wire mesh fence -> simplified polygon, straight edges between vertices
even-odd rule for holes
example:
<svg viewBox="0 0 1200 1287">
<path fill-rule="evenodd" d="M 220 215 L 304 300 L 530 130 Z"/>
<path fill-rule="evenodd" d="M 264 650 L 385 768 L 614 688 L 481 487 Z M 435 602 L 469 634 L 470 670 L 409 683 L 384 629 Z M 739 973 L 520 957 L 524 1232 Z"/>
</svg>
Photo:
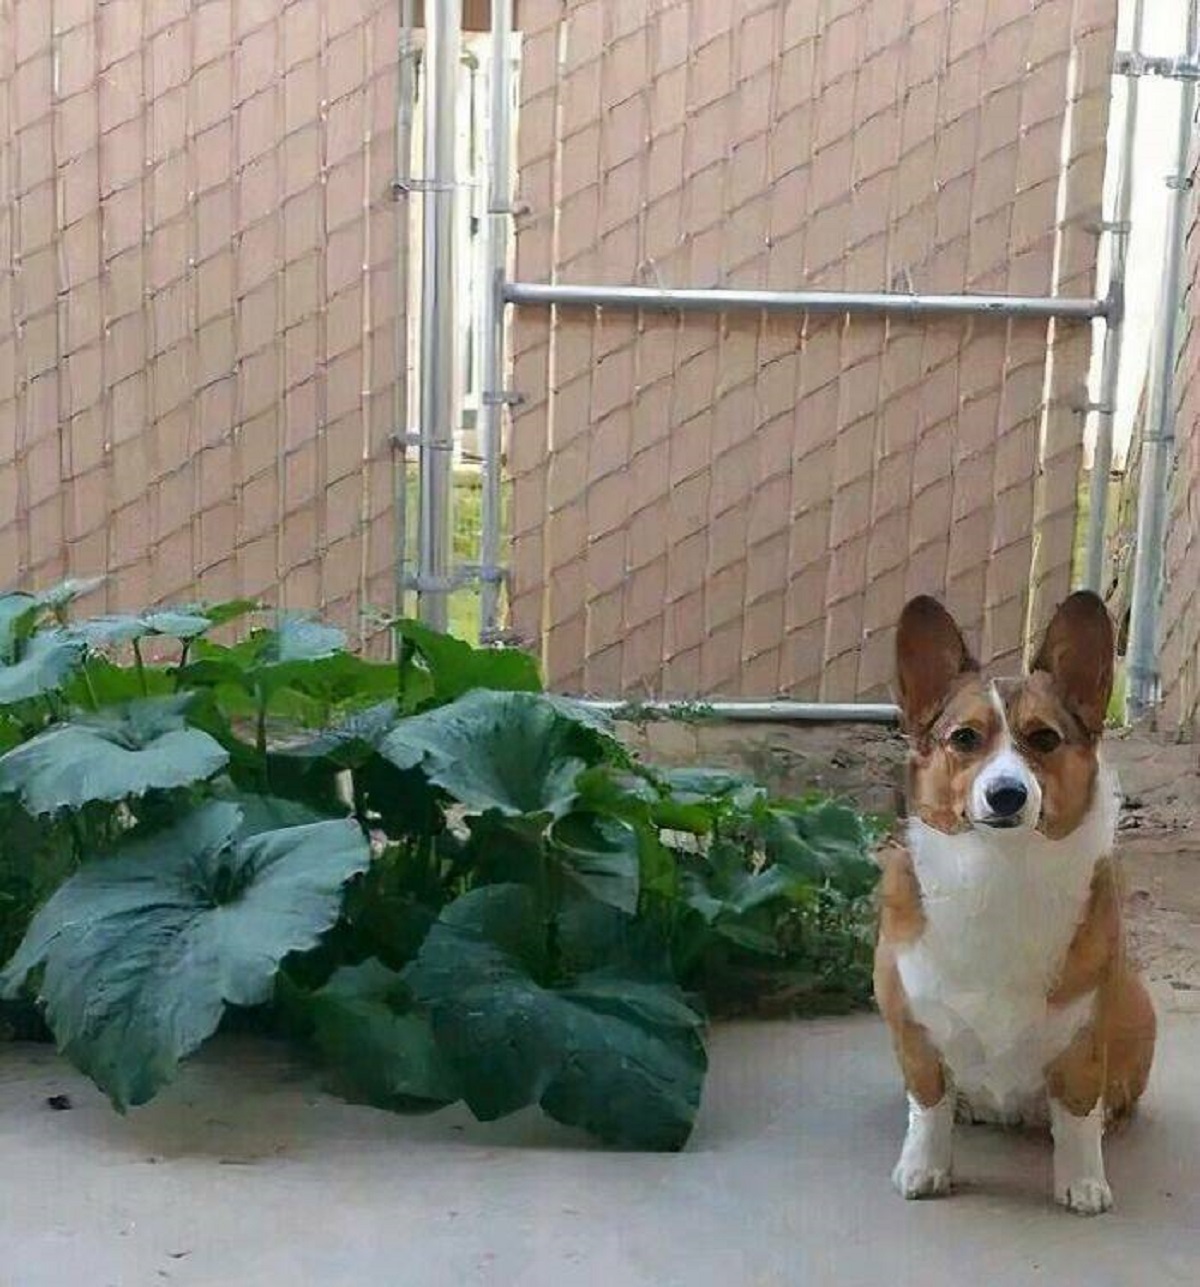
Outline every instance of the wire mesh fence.
<svg viewBox="0 0 1200 1287">
<path fill-rule="evenodd" d="M 1081 459 L 1083 390 L 1091 343 L 1087 326 L 975 320 L 908 323 L 810 316 L 799 320 L 520 311 L 515 330 L 516 387 L 526 396 L 512 435 L 515 628 L 542 653 L 551 682 L 569 690 L 632 695 L 790 695 L 827 699 L 883 696 L 890 671 L 891 627 L 906 596 L 920 590 L 944 594 L 991 661 L 1013 661 L 1070 585 Z M 688 0 L 644 6 L 546 2 L 522 5 L 525 40 L 518 174 L 529 213 L 517 226 L 519 280 L 667 285 L 1088 295 L 1093 292 L 1116 4 L 896 4 L 886 0 L 724 5 Z"/>
<path fill-rule="evenodd" d="M 397 230 L 421 196 L 396 201 L 401 6 L 389 0 L 318 6 L 299 0 L 80 3 L 14 0 L 0 8 L 0 255 L 8 266 L 0 293 L 0 557 L 11 581 L 44 582 L 66 573 L 109 573 L 91 608 L 242 594 L 328 613 L 372 643 L 371 608 L 392 609 L 398 580 L 396 514 L 404 508 L 415 547 L 415 466 L 398 463 L 394 435 L 409 432 L 412 297 L 397 274 Z M 1070 583 L 1089 328 L 1023 321 L 663 316 L 518 309 L 513 330 L 514 385 L 525 397 L 509 433 L 512 626 L 544 658 L 553 685 L 611 696 L 790 695 L 824 700 L 884 695 L 892 620 L 909 592 L 942 592 L 993 661 L 1014 660 Z M 525 0 L 516 11 L 521 40 L 516 276 L 525 281 L 1092 295 L 1116 0 L 975 0 L 957 5 L 885 0 L 658 0 L 645 5 Z M 478 342 L 468 305 L 460 341 L 464 407 L 454 479 L 454 562 L 479 562 Z M 1178 586 L 1192 585 L 1193 489 L 1180 485 L 1169 560 Z M 1169 608 L 1165 658 L 1195 656 L 1194 597 L 1178 588 Z M 465 90 L 464 176 L 477 179 L 485 89 Z M 475 633 L 478 584 L 451 597 L 453 627 Z M 468 248 L 486 212 L 471 183 L 462 207 Z M 483 42 L 469 37 L 463 78 L 481 75 Z M 1171 699 L 1194 710 L 1195 683 L 1184 678 Z M 465 5 L 467 27 L 487 26 L 487 5 Z M 468 249 L 463 291 L 481 289 Z"/>
</svg>

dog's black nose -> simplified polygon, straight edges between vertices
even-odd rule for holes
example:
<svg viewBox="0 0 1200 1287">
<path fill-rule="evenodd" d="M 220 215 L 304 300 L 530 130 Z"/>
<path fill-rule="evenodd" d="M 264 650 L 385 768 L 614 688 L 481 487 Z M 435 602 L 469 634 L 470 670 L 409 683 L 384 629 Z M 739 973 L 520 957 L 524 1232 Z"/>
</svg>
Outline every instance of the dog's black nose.
<svg viewBox="0 0 1200 1287">
<path fill-rule="evenodd" d="M 999 778 L 987 787 L 985 796 L 989 809 L 996 818 L 1012 818 L 1020 812 L 1027 802 L 1028 794 L 1026 787 L 1018 780 L 1011 778 Z"/>
</svg>

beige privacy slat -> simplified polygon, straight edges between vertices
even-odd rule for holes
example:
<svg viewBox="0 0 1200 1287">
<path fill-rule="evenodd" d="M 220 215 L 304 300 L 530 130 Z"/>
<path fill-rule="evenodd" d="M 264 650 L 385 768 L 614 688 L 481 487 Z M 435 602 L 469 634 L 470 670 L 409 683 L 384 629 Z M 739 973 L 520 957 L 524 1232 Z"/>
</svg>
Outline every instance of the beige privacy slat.
<svg viewBox="0 0 1200 1287">
<path fill-rule="evenodd" d="M 396 320 L 393 179 L 399 6 L 387 0 L 320 5 L 304 0 L 68 3 L 64 0 L 14 0 L 0 9 L 4 88 L 0 100 L 0 580 L 39 584 L 64 573 L 111 575 L 92 606 L 122 607 L 203 596 L 261 595 L 290 607 L 319 608 L 356 630 L 360 605 L 391 602 L 390 437 Z"/>
<path fill-rule="evenodd" d="M 516 419 L 510 453 L 514 522 L 513 624 L 543 654 L 552 684 L 606 694 L 880 697 L 888 690 L 892 625 L 906 596 L 928 590 L 946 596 L 989 659 L 1018 664 L 1030 615 L 1035 626 L 1068 587 L 1082 423 L 1068 402 L 1087 371 L 1087 330 L 1022 322 L 642 317 L 522 310 L 515 321 L 516 385 L 528 398 Z M 680 0 L 644 6 L 546 0 L 519 7 L 525 42 L 520 151 L 521 196 L 530 209 L 517 228 L 517 275 L 521 280 L 746 287 L 1083 294 L 1094 290 L 1095 237 L 1084 228 L 1099 206 L 1115 4 L 1104 2 L 830 0 L 824 4 Z"/>
<path fill-rule="evenodd" d="M 1164 701 L 1163 727 L 1194 733 L 1200 721 L 1200 330 L 1195 319 L 1200 289 L 1200 221 L 1194 208 L 1187 241 L 1188 284 L 1184 302 L 1183 334 L 1176 374 L 1177 405 L 1175 463 L 1167 531 L 1164 571 L 1166 582 L 1163 608 L 1160 665 Z"/>
<path fill-rule="evenodd" d="M 389 0 L 346 3 L 14 0 L 0 10 L 0 512 L 0 562 L 10 583 L 109 571 L 94 607 L 240 593 L 326 610 L 353 629 L 361 606 L 391 599 L 390 462 L 395 349 L 393 160 L 398 6 Z M 1083 330 L 1059 328 L 1047 383 L 1047 327 L 1031 323 L 549 315 L 522 310 L 513 334 L 514 385 L 526 395 L 510 443 L 514 626 L 541 651 L 556 685 L 613 693 L 881 696 L 887 685 L 891 626 L 903 597 L 921 588 L 945 592 L 989 657 L 1013 659 L 1068 579 L 1080 422 L 1067 404 L 1087 365 Z M 647 5 L 525 0 L 516 14 L 523 33 L 516 272 L 520 279 L 745 286 L 1089 293 L 1096 245 L 1084 226 L 1099 201 L 1113 0 L 823 0 L 659 0 Z M 1072 99 L 1067 173 L 1058 164 L 1068 97 Z"/>
</svg>

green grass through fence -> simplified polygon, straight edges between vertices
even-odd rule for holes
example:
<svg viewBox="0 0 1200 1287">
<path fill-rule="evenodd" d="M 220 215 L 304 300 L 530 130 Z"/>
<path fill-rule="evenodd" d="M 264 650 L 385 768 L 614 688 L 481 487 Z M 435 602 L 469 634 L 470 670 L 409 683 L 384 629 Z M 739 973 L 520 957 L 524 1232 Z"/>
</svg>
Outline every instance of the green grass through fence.
<svg viewBox="0 0 1200 1287">
<path fill-rule="evenodd" d="M 479 563 L 482 510 L 482 480 L 478 470 L 458 469 L 453 474 L 452 560 L 455 566 Z M 455 637 L 478 643 L 479 629 L 480 596 L 478 585 L 469 585 L 454 591 L 450 596 L 448 608 L 448 629 Z M 419 511 L 419 488 L 417 466 L 409 465 L 407 484 L 408 543 L 409 569 L 413 569 L 417 547 L 417 518 Z M 416 612 L 415 596 L 410 595 L 408 612 Z"/>
</svg>

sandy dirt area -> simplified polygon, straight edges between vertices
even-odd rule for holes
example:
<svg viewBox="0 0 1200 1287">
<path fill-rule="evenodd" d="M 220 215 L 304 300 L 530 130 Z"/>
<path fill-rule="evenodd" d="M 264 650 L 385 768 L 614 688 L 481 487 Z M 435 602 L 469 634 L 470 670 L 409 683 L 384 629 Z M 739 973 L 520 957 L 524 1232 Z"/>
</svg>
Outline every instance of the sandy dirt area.
<svg viewBox="0 0 1200 1287">
<path fill-rule="evenodd" d="M 1200 1010 L 1200 748 L 1139 733 L 1109 735 L 1105 751 L 1118 772 L 1124 796 L 1118 851 L 1128 893 L 1128 917 L 1134 948 L 1163 1006 L 1175 1010 Z M 631 739 L 645 757 L 667 763 L 707 764 L 744 769 L 775 790 L 793 793 L 819 788 L 847 796 L 868 811 L 894 815 L 901 809 L 905 744 L 899 732 L 878 726 L 770 726 L 704 723 L 660 723 L 643 726 Z"/>
</svg>

